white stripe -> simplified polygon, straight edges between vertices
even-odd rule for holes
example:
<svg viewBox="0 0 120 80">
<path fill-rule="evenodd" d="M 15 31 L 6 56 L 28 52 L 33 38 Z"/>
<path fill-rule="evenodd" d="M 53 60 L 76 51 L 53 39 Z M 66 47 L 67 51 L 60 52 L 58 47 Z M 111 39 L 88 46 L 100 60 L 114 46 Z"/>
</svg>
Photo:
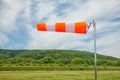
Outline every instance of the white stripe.
<svg viewBox="0 0 120 80">
<path fill-rule="evenodd" d="M 69 24 L 66 24 L 66 32 L 69 32 L 74 33 L 75 29 L 73 28 L 75 28 L 75 24 L 73 23 Z"/>
<path fill-rule="evenodd" d="M 55 31 L 55 26 L 53 25 L 46 25 L 47 31 Z"/>
</svg>

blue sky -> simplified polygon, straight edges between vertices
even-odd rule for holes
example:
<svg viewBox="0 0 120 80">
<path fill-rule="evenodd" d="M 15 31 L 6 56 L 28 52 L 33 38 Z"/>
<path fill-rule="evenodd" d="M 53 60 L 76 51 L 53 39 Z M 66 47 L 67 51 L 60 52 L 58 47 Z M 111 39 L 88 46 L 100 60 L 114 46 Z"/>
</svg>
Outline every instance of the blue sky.
<svg viewBox="0 0 120 80">
<path fill-rule="evenodd" d="M 36 29 L 36 23 L 43 22 L 47 23 L 48 24 L 53 24 L 56 22 L 62 22 L 71 23 L 83 21 L 87 21 L 88 25 L 94 18 L 96 20 L 97 34 L 97 53 L 105 55 L 112 56 L 120 58 L 120 7 L 120 0 L 0 0 L 0 48 L 3 49 L 57 49 L 78 50 L 82 50 L 89 51 L 93 52 L 93 27 L 91 27 L 89 31 L 86 35 L 82 35 L 67 33 L 44 32 L 38 32 Z"/>
</svg>

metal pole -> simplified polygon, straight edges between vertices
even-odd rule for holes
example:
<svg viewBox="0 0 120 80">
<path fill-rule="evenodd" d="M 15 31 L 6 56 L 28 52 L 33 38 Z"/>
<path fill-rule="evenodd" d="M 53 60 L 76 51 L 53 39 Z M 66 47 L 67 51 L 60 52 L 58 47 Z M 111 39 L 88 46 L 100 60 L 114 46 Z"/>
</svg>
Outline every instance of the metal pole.
<svg viewBox="0 0 120 80">
<path fill-rule="evenodd" d="M 93 20 L 93 24 L 94 32 L 94 68 L 95 80 L 97 80 L 97 63 L 96 58 L 97 60 L 97 56 L 96 53 L 97 55 L 96 50 L 97 52 L 96 47 L 96 27 L 95 20 Z"/>
</svg>

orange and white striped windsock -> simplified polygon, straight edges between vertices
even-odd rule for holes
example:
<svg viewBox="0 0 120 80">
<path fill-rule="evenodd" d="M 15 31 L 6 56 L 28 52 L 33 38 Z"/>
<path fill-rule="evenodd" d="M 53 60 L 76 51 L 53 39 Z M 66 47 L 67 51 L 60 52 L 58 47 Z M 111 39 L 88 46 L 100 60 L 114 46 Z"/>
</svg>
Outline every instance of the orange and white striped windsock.
<svg viewBox="0 0 120 80">
<path fill-rule="evenodd" d="M 56 23 L 54 25 L 50 25 L 43 23 L 37 23 L 37 30 L 40 31 L 49 31 L 62 32 L 68 32 L 73 33 L 86 34 L 87 32 L 87 26 L 86 22 L 78 22 L 70 24 L 67 24 L 63 22 L 60 22 Z"/>
</svg>

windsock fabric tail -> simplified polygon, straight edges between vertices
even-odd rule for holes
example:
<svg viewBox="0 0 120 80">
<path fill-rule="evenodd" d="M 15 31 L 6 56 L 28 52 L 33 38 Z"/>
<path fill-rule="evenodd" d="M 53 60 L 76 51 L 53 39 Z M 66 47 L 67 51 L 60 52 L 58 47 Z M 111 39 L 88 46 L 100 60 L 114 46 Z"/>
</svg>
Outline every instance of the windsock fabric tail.
<svg viewBox="0 0 120 80">
<path fill-rule="evenodd" d="M 87 26 L 86 22 L 79 22 L 68 24 L 67 24 L 63 22 L 58 22 L 52 25 L 49 25 L 45 23 L 37 23 L 36 27 L 37 25 L 37 30 L 40 31 L 49 31 L 60 32 L 64 32 L 68 33 L 66 32 L 71 33 L 85 34 L 87 33 Z"/>
</svg>

